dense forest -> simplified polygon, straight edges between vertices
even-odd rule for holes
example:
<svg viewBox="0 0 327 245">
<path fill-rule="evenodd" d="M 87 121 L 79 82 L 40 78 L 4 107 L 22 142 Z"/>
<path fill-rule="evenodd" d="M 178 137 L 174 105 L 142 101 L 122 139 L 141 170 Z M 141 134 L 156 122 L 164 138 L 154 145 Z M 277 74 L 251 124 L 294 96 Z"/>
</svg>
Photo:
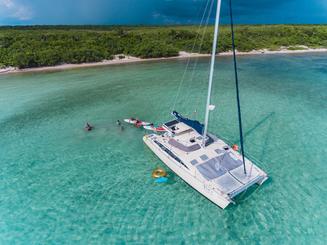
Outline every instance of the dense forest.
<svg viewBox="0 0 327 245">
<path fill-rule="evenodd" d="M 184 51 L 202 53 L 209 53 L 211 49 L 213 30 L 213 26 L 199 28 L 195 26 L 134 27 L 112 26 L 23 26 L 21 27 L 0 27 L 0 67 L 12 66 L 22 68 L 46 66 L 51 66 L 66 63 L 76 63 L 95 62 L 112 59 L 114 55 L 123 54 L 144 58 L 165 57 L 177 56 L 179 51 Z M 276 50 L 283 46 L 289 47 L 289 49 L 300 49 L 299 45 L 304 45 L 313 48 L 323 47 L 327 48 L 327 25 L 238 25 L 236 29 L 236 46 L 239 51 L 248 51 L 266 48 L 270 50 Z M 231 50 L 231 35 L 229 25 L 220 27 L 219 48 L 221 52 Z"/>
</svg>

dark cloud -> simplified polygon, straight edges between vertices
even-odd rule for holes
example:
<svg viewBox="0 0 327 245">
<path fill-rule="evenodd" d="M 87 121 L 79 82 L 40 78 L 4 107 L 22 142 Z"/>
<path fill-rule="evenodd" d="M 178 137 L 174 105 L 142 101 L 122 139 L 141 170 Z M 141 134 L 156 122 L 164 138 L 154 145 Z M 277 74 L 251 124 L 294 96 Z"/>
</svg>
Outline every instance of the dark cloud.
<svg viewBox="0 0 327 245">
<path fill-rule="evenodd" d="M 204 10 L 207 3 L 213 0 L 199 0 L 195 1 L 189 0 L 179 0 L 177 1 L 158 1 L 155 6 L 155 10 L 163 16 L 171 18 L 183 20 L 194 19 L 199 18 L 201 14 Z M 236 15 L 248 15 L 254 12 L 263 11 L 267 11 L 268 7 L 275 6 L 271 3 L 277 2 L 272 0 L 263 0 L 259 1 L 257 0 L 253 0 L 250 2 L 246 2 L 238 0 L 233 2 L 234 9 Z M 228 1 L 224 0 L 222 3 L 223 11 L 222 16 L 227 15 L 227 7 Z M 284 2 L 283 0 L 279 2 Z"/>
<path fill-rule="evenodd" d="M 233 0 L 234 15 L 237 23 L 327 23 L 327 9 L 323 10 L 323 5 L 326 5 L 327 0 L 313 0 L 309 1 L 305 0 L 251 0 L 247 1 L 241 0 Z M 207 0 L 177 0 L 173 1 L 158 1 L 156 4 L 156 12 L 160 14 L 163 22 L 190 23 L 198 23 L 205 7 Z M 222 21 L 226 23 L 228 20 L 228 12 L 229 0 L 222 0 Z M 214 15 L 211 15 L 211 23 L 213 20 Z"/>
<path fill-rule="evenodd" d="M 4 24 L 8 23 L 13 24 L 17 23 L 24 24 L 124 24 L 195 24 L 199 23 L 208 0 L 58 0 L 54 1 L 46 0 L 9 0 L 16 4 L 30 10 L 34 14 L 29 20 L 13 19 L 14 13 L 6 13 L 0 8 L 0 24 Z M 237 23 L 327 23 L 327 0 L 233 0 L 233 5 L 236 24 Z M 228 0 L 222 0 L 222 22 L 228 23 Z M 214 15 L 211 15 L 211 23 L 212 23 Z M 11 16 L 10 20 L 5 16 Z"/>
</svg>

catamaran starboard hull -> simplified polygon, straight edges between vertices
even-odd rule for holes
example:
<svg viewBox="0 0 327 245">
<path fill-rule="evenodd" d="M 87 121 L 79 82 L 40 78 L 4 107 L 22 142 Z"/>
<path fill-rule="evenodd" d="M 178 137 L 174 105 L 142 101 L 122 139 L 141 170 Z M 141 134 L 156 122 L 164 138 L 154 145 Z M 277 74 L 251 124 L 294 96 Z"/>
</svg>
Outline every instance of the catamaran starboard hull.
<svg viewBox="0 0 327 245">
<path fill-rule="evenodd" d="M 161 161 L 176 174 L 180 177 L 188 184 L 193 188 L 219 207 L 225 209 L 229 204 L 233 202 L 227 195 L 225 197 L 218 195 L 212 190 L 208 188 L 200 181 L 194 178 L 191 172 L 185 171 L 185 167 L 183 166 L 174 159 L 168 155 L 162 152 L 162 151 L 147 135 L 143 137 L 144 143 L 148 146 Z"/>
</svg>

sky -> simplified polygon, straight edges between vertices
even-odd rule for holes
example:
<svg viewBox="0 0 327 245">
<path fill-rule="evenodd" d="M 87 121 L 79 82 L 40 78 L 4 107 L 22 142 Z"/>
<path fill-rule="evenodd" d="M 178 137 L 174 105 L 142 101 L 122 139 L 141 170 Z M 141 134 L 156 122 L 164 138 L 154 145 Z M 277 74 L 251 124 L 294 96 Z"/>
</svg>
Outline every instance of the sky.
<svg viewBox="0 0 327 245">
<path fill-rule="evenodd" d="M 50 24 L 48 25 L 61 24 L 122 25 L 157 25 L 180 24 L 197 24 L 200 20 L 207 2 L 212 0 L 0 0 L 0 25 L 37 25 Z M 240 24 L 327 24 L 327 0 L 233 0 L 235 22 Z M 222 22 L 228 23 L 227 12 L 228 0 L 222 0 Z"/>
</svg>

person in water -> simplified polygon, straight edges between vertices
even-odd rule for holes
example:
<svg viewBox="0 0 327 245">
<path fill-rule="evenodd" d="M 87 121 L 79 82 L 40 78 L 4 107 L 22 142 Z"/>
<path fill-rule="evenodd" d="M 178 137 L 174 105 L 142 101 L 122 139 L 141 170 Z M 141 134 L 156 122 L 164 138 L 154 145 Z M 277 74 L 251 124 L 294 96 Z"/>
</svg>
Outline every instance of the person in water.
<svg viewBox="0 0 327 245">
<path fill-rule="evenodd" d="M 120 120 L 117 120 L 116 123 L 118 127 L 119 125 L 120 130 L 123 131 L 124 130 L 124 126 L 122 125 Z"/>
<path fill-rule="evenodd" d="M 91 131 L 93 128 L 94 127 L 87 122 L 84 128 L 86 129 L 84 130 Z"/>
<path fill-rule="evenodd" d="M 134 124 L 137 128 L 141 127 L 142 125 L 142 121 L 141 121 L 137 119 L 136 120 Z"/>
</svg>

